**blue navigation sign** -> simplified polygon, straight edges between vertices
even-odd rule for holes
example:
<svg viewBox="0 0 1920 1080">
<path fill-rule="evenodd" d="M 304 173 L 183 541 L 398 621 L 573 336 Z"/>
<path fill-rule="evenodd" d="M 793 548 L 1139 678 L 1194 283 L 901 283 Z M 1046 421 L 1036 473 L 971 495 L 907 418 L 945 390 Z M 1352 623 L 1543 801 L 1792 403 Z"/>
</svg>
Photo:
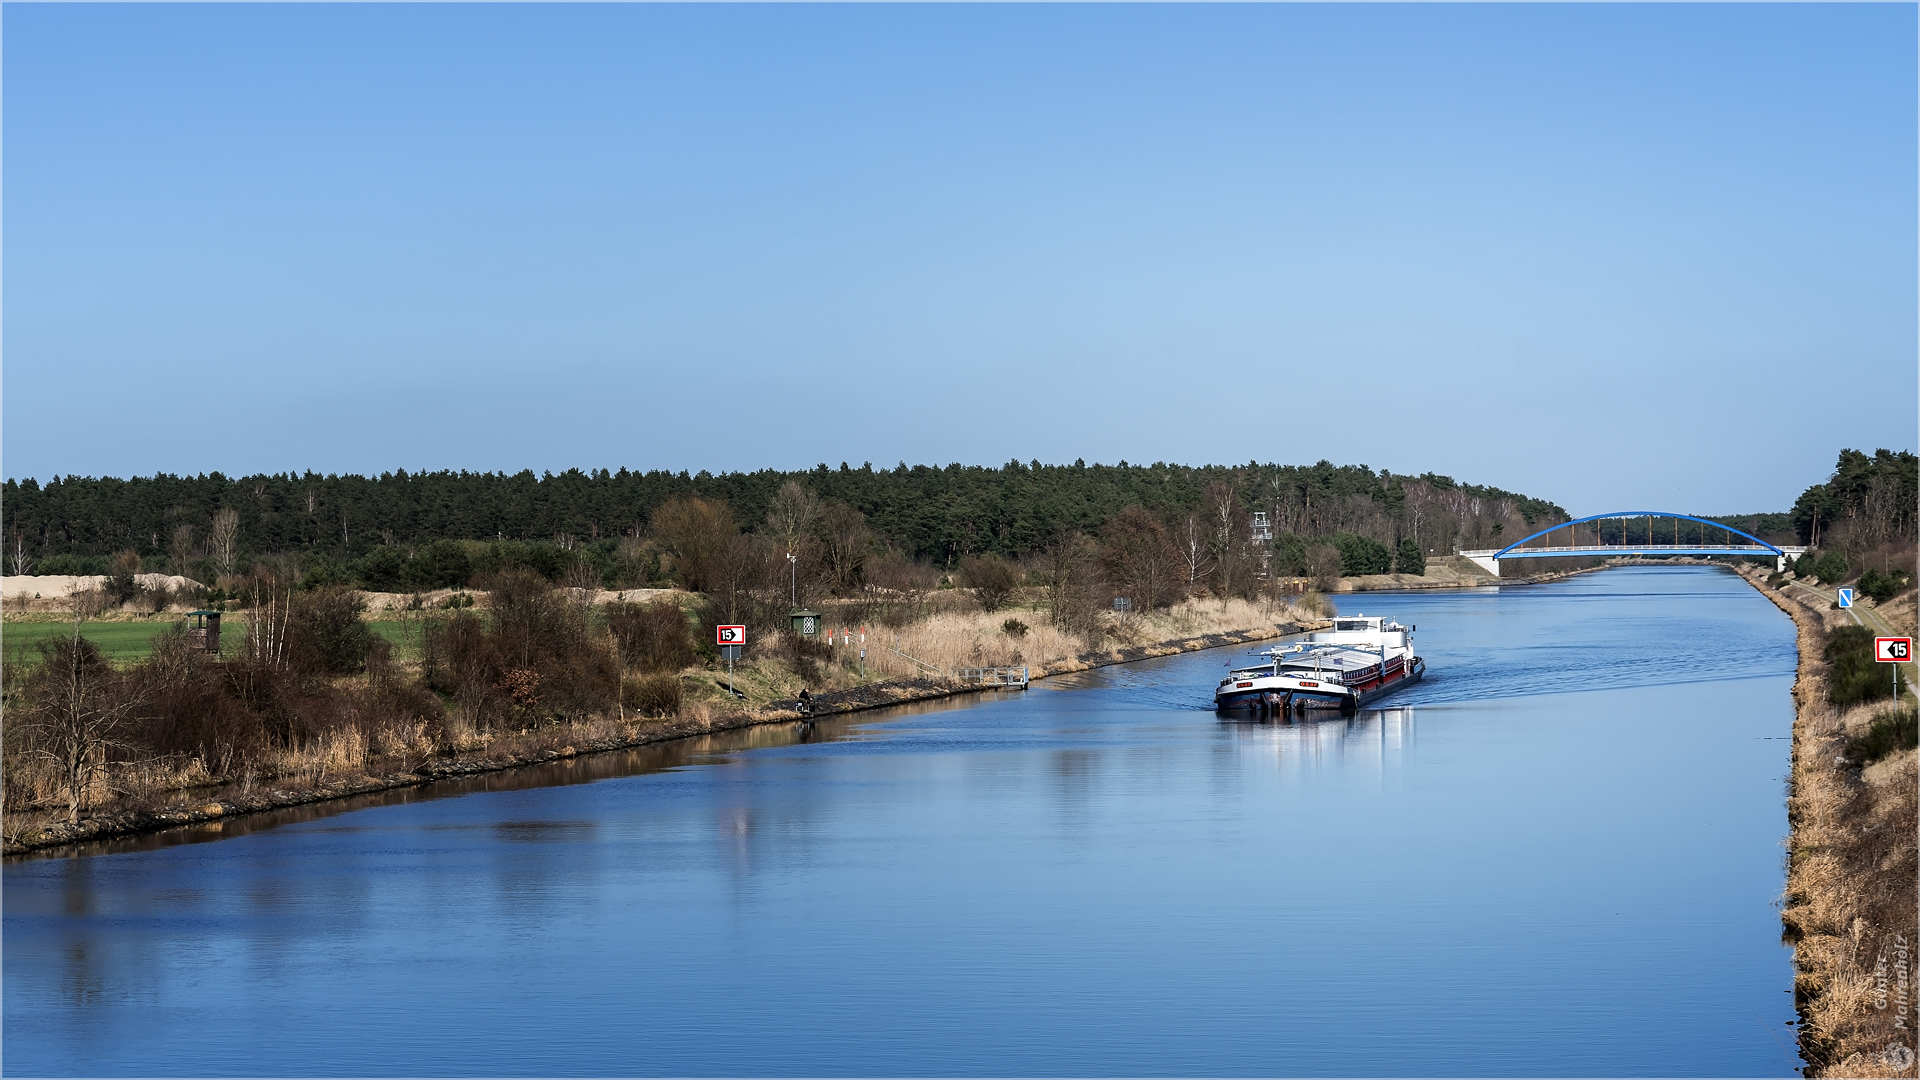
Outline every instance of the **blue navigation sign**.
<svg viewBox="0 0 1920 1080">
<path fill-rule="evenodd" d="M 1851 588 L 1840 588 L 1836 590 L 1837 602 L 1838 607 L 1844 609 L 1853 607 L 1854 590 Z"/>
</svg>

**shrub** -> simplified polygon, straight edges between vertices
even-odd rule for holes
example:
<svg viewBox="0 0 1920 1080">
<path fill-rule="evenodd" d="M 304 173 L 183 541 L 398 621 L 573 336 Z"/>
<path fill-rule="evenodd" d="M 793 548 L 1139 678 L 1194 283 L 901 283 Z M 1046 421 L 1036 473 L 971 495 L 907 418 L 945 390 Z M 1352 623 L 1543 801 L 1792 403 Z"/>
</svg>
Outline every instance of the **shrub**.
<svg viewBox="0 0 1920 1080">
<path fill-rule="evenodd" d="M 379 546 L 370 551 L 355 564 L 355 576 L 368 590 L 384 592 L 398 591 L 401 587 L 407 561 L 405 554 L 398 548 L 390 546 Z"/>
<path fill-rule="evenodd" d="M 1027 635 L 1030 629 L 1027 624 L 1015 618 L 1009 618 L 1003 622 L 1002 629 L 1007 635 L 1017 638 L 1021 638 Z"/>
<path fill-rule="evenodd" d="M 987 554 L 976 558 L 965 560 L 962 565 L 963 576 L 973 591 L 976 600 L 984 611 L 993 612 L 1005 606 L 1018 584 L 1020 575 L 1013 566 L 997 555 Z"/>
<path fill-rule="evenodd" d="M 1866 733 L 1850 742 L 1850 756 L 1864 763 L 1871 763 L 1901 750 L 1912 749 L 1920 744 L 1920 711 L 1903 705 L 1893 709 L 1885 710 L 1876 715 Z"/>
<path fill-rule="evenodd" d="M 494 541 L 477 550 L 470 560 L 473 576 L 492 576 L 515 570 L 529 570 L 550 582 L 557 580 L 574 561 L 570 554 L 553 543 L 512 541 Z"/>
<path fill-rule="evenodd" d="M 358 591 L 341 586 L 329 586 L 296 596 L 289 618 L 288 633 L 291 653 L 296 667 L 306 671 L 333 674 L 355 673 L 364 670 L 374 639 L 374 632 L 361 618 L 367 603 Z"/>
<path fill-rule="evenodd" d="M 451 694 L 465 690 L 477 694 L 485 690 L 502 666 L 497 650 L 487 634 L 485 625 L 477 615 L 467 611 L 461 611 L 445 621 L 429 621 L 424 628 L 421 660 L 422 678 L 432 689 Z"/>
<path fill-rule="evenodd" d="M 616 602 L 606 606 L 607 623 L 622 658 L 628 665 L 643 672 L 655 673 L 676 672 L 696 661 L 686 618 L 679 606 L 670 601 L 660 601 L 649 605 Z"/>
<path fill-rule="evenodd" d="M 1340 554 L 1341 576 L 1355 576 L 1390 573 L 1393 565 L 1393 555 L 1386 545 L 1372 539 L 1348 532 L 1338 532 L 1330 539 Z"/>
<path fill-rule="evenodd" d="M 619 687 L 618 662 L 607 641 L 589 633 L 585 609 L 557 594 L 540 574 L 519 568 L 481 579 L 479 584 L 490 592 L 488 618 L 484 621 L 463 610 L 429 628 L 422 642 L 421 676 L 437 689 L 458 697 L 463 719 L 484 730 L 486 715 L 508 707 L 523 719 L 539 716 L 578 716 L 614 706 Z"/>
<path fill-rule="evenodd" d="M 152 655 L 136 667 L 135 674 L 144 687 L 139 744 L 156 756 L 182 758 L 199 757 L 213 775 L 220 776 L 265 759 L 271 745 L 262 719 L 229 694 L 216 661 L 188 648 L 184 621 L 154 637 Z"/>
<path fill-rule="evenodd" d="M 1304 557 L 1304 575 L 1312 578 L 1315 589 L 1323 593 L 1332 591 L 1337 587 L 1338 579 L 1342 575 L 1343 557 L 1340 549 L 1333 544 L 1321 542 L 1306 547 Z"/>
<path fill-rule="evenodd" d="M 1284 576 L 1308 576 L 1308 541 L 1295 533 L 1283 533 L 1276 538 L 1272 548 L 1274 572 Z"/>
<path fill-rule="evenodd" d="M 51 576 L 84 576 L 107 573 L 109 568 L 106 557 L 68 554 L 56 554 L 41 559 L 36 569 L 37 574 Z"/>
<path fill-rule="evenodd" d="M 1794 561 L 1793 568 L 1802 577 L 1815 577 L 1820 583 L 1831 585 L 1845 578 L 1850 564 L 1846 557 L 1835 551 L 1818 552 L 1807 552 Z"/>
<path fill-rule="evenodd" d="M 783 636 L 788 661 L 797 675 L 806 683 L 818 683 L 823 677 L 821 662 L 832 659 L 832 649 L 823 641 L 788 630 Z"/>
<path fill-rule="evenodd" d="M 503 571 L 484 580 L 483 585 L 490 594 L 489 608 L 492 619 L 491 634 L 498 642 L 502 656 L 513 667 L 537 667 L 538 654 L 566 654 L 584 636 L 585 626 L 575 607 L 556 594 L 548 581 L 537 573 L 526 569 Z"/>
<path fill-rule="evenodd" d="M 1411 537 L 1401 539 L 1397 549 L 1394 569 L 1396 573 L 1418 576 L 1424 576 L 1424 556 L 1417 542 Z"/>
<path fill-rule="evenodd" d="M 144 590 L 135 577 L 141 572 L 141 557 L 131 549 L 115 554 L 112 560 L 103 589 L 110 603 L 116 605 L 124 604 L 140 596 Z"/>
<path fill-rule="evenodd" d="M 378 686 L 375 699 L 386 712 L 406 718 L 437 725 L 443 718 L 445 710 L 439 698 L 426 688 L 418 683 L 397 679 L 391 679 Z"/>
<path fill-rule="evenodd" d="M 465 586 L 473 576 L 474 567 L 466 544 L 456 540 L 438 540 L 419 548 L 407 562 L 403 574 L 405 584 L 414 589 L 427 590 Z"/>
<path fill-rule="evenodd" d="M 1865 626 L 1842 626 L 1829 633 L 1823 654 L 1829 665 L 1829 702 L 1839 706 L 1846 706 L 1893 697 L 1897 678 L 1904 687 L 1904 678 L 1898 675 L 1897 665 L 1884 665 L 1875 661 L 1873 653 L 1873 632 Z M 1889 666 L 1897 669 L 1893 674 L 1888 671 Z"/>
<path fill-rule="evenodd" d="M 509 669 L 501 674 L 495 684 L 497 689 L 518 708 L 531 711 L 542 702 L 540 690 L 543 679 L 539 673 L 530 669 Z"/>
<path fill-rule="evenodd" d="M 1890 600 L 1907 586 L 1909 579 L 1908 572 L 1902 567 L 1886 573 L 1870 568 L 1862 573 L 1857 583 L 1860 592 L 1878 603 L 1884 603 Z"/>
<path fill-rule="evenodd" d="M 628 708 L 644 716 L 670 718 L 678 714 L 682 701 L 682 685 L 677 675 L 662 673 L 626 680 L 623 684 L 623 693 Z"/>
<path fill-rule="evenodd" d="M 355 575 L 348 572 L 347 568 L 331 560 L 324 560 L 317 563 L 306 571 L 299 580 L 299 588 L 304 591 L 311 591 L 334 585 L 351 585 Z"/>
</svg>

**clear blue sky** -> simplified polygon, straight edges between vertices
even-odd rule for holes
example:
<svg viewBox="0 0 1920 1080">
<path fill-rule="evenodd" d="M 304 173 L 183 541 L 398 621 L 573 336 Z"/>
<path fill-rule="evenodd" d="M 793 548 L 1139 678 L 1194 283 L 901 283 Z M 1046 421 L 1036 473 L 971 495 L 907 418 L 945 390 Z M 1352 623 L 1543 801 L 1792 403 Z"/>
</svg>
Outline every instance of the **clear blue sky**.
<svg viewBox="0 0 1920 1080">
<path fill-rule="evenodd" d="M 1916 6 L 1335 6 L 6 6 L 4 10 L 4 471 L 7 477 L 297 470 L 699 468 L 1008 461 L 1338 462 L 1451 474 L 1555 499 L 1578 513 L 1641 507 L 1728 512 L 1786 507 L 1846 446 L 1916 446 Z"/>
</svg>

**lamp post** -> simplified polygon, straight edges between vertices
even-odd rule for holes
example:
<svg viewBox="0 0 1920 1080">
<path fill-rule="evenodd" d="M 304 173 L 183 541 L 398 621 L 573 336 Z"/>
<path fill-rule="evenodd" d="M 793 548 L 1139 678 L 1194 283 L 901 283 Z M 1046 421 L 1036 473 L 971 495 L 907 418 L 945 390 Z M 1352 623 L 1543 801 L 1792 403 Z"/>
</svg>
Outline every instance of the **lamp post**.
<svg viewBox="0 0 1920 1080">
<path fill-rule="evenodd" d="M 791 552 L 787 552 L 786 557 L 790 564 L 790 608 L 797 608 L 797 557 Z"/>
</svg>

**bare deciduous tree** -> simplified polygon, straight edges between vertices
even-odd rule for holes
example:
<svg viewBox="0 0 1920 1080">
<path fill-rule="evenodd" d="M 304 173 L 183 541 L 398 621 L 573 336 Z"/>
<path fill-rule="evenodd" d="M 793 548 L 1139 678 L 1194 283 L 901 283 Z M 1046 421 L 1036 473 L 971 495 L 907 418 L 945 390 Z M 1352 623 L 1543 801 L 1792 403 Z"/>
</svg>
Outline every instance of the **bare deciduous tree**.
<svg viewBox="0 0 1920 1080">
<path fill-rule="evenodd" d="M 616 550 L 620 577 L 623 585 L 629 587 L 644 585 L 647 579 L 652 545 L 637 535 L 623 535 Z"/>
<path fill-rule="evenodd" d="M 168 551 L 169 567 L 171 573 L 178 575 L 186 575 L 191 563 L 198 555 L 198 548 L 195 542 L 193 526 L 181 523 L 172 530 Z"/>
<path fill-rule="evenodd" d="M 1124 509 L 1102 529 L 1103 559 L 1107 582 L 1117 593 L 1129 597 L 1135 609 L 1143 612 L 1171 602 L 1178 587 L 1177 570 L 1182 560 L 1161 523 L 1137 505 Z"/>
<path fill-rule="evenodd" d="M 1197 591 L 1202 580 L 1212 573 L 1213 565 L 1210 555 L 1207 530 L 1198 513 L 1190 512 L 1184 516 L 1179 526 L 1177 541 L 1179 556 L 1187 577 L 1187 588 L 1190 593 Z"/>
<path fill-rule="evenodd" d="M 576 602 L 589 605 L 602 584 L 602 577 L 599 568 L 586 558 L 578 558 L 565 572 L 565 586 L 571 591 Z"/>
<path fill-rule="evenodd" d="M 92 793 L 108 779 L 111 753 L 122 746 L 119 737 L 140 703 L 134 687 L 119 677 L 104 656 L 81 632 L 84 622 L 101 611 L 105 598 L 96 590 L 75 590 L 69 597 L 73 626 L 72 635 L 48 640 L 42 647 L 44 661 L 30 695 L 35 737 L 32 752 L 52 765 L 67 800 L 69 822 L 78 822 L 79 811 Z"/>
<path fill-rule="evenodd" d="M 213 555 L 223 575 L 233 575 L 237 549 L 237 538 L 239 527 L 239 514 L 231 508 L 224 508 L 214 514 L 209 532 L 209 540 Z"/>
<path fill-rule="evenodd" d="M 843 592 L 858 586 L 872 538 L 864 515 L 854 507 L 836 500 L 826 503 L 819 515 L 820 556 L 832 589 Z"/>
<path fill-rule="evenodd" d="M 263 566 L 258 569 L 252 587 L 254 602 L 247 621 L 246 646 L 248 656 L 260 667 L 271 670 L 279 670 L 285 667 L 288 649 L 289 629 L 293 609 L 291 584 L 282 587 L 275 575 Z"/>
<path fill-rule="evenodd" d="M 962 578 L 973 591 L 976 600 L 985 612 L 994 612 L 1005 606 L 1019 583 L 1018 570 L 998 556 L 990 553 L 976 558 L 962 559 Z"/>
<path fill-rule="evenodd" d="M 1902 518 L 1911 513 L 1898 481 L 1894 476 L 1882 474 L 1874 476 L 1861 500 L 1860 531 L 1868 546 L 1874 546 L 1900 538 Z"/>
<path fill-rule="evenodd" d="M 730 510 L 724 501 L 702 499 L 696 496 L 683 496 L 670 500 L 654 511 L 651 521 L 653 535 L 673 556 L 675 569 L 687 589 L 706 592 L 716 572 L 718 562 L 728 554 L 733 537 L 738 533 Z"/>
<path fill-rule="evenodd" d="M 1209 553 L 1215 568 L 1218 594 L 1224 599 L 1245 585 L 1246 528 L 1233 485 L 1224 481 L 1214 481 L 1207 487 L 1206 498 L 1210 524 Z"/>
<path fill-rule="evenodd" d="M 1098 576 L 1095 547 L 1088 538 L 1078 532 L 1063 532 L 1055 537 L 1043 553 L 1043 563 L 1048 581 L 1049 601 L 1053 623 L 1067 633 L 1094 636 L 1098 625 Z"/>
<path fill-rule="evenodd" d="M 888 621 L 896 623 L 909 620 L 917 614 L 926 595 L 937 587 L 938 573 L 933 566 L 917 562 L 897 551 L 887 551 L 867 561 L 863 568 L 862 594 L 865 602 L 862 618 L 873 618 L 878 610 Z"/>
<path fill-rule="evenodd" d="M 704 591 L 710 599 L 707 615 L 718 623 L 748 623 L 753 609 L 753 598 L 756 591 L 764 594 L 778 592 L 786 565 L 780 554 L 771 550 L 767 541 L 737 533 L 726 537 L 711 563 Z M 778 560 L 779 571 L 773 567 Z"/>
<path fill-rule="evenodd" d="M 795 480 L 788 480 L 777 490 L 770 503 L 767 515 L 767 535 L 788 552 L 796 552 L 803 540 L 811 536 L 822 512 L 820 502 L 812 492 Z"/>
<path fill-rule="evenodd" d="M 13 531 L 12 543 L 8 551 L 8 561 L 11 574 L 18 576 L 31 574 L 33 564 L 33 560 L 27 550 L 22 531 L 16 527 Z"/>
</svg>

